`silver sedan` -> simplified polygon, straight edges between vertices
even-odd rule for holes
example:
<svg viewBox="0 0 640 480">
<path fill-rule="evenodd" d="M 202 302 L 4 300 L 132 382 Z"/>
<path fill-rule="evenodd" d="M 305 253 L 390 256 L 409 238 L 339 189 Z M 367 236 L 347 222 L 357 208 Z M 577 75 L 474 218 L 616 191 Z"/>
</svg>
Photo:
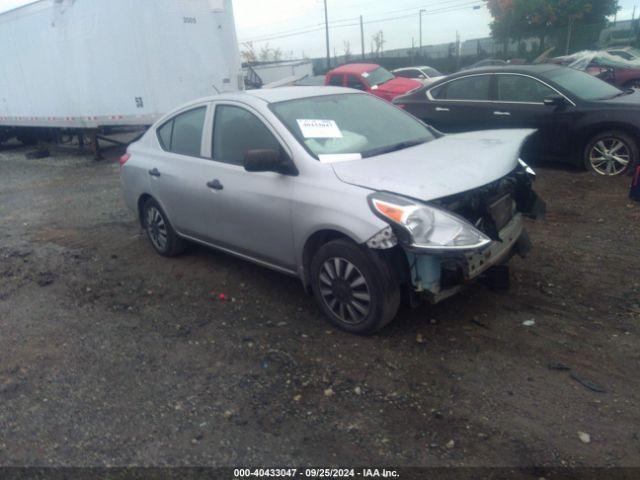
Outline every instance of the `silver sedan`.
<svg viewBox="0 0 640 480">
<path fill-rule="evenodd" d="M 402 298 L 435 302 L 453 295 L 471 280 L 500 271 L 513 253 L 526 254 L 529 244 L 522 217 L 541 213 L 544 207 L 531 188 L 534 173 L 519 160 L 520 147 L 532 131 L 524 130 L 490 131 L 444 136 L 400 109 L 370 95 L 349 89 L 320 87 L 295 87 L 221 95 L 192 102 L 163 117 L 137 142 L 131 145 L 121 160 L 121 180 L 126 202 L 139 218 L 155 251 L 164 257 L 182 254 L 188 241 L 201 243 L 300 279 L 332 324 L 354 333 L 372 333 L 390 322 L 396 315 Z"/>
</svg>

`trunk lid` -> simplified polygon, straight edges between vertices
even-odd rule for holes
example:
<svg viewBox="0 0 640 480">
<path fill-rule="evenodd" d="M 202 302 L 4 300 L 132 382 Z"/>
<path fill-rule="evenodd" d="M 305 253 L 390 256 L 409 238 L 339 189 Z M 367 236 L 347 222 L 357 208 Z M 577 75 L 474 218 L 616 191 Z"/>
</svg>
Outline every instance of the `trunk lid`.
<svg viewBox="0 0 640 480">
<path fill-rule="evenodd" d="M 374 157 L 331 164 L 335 173 L 342 182 L 373 190 L 390 192 L 424 201 L 428 201 L 472 190 L 493 182 L 507 175 L 517 167 L 521 149 L 524 142 L 536 130 L 526 129 L 482 131 L 449 135 L 425 144 Z"/>
</svg>

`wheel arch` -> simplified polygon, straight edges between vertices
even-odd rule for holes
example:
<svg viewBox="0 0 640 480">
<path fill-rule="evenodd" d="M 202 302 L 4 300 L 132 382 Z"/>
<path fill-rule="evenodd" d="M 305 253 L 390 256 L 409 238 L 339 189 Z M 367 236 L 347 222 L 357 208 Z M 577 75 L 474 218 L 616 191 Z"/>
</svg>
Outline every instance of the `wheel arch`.
<svg viewBox="0 0 640 480">
<path fill-rule="evenodd" d="M 577 148 L 579 148 L 580 159 L 582 160 L 585 150 L 589 141 L 598 134 L 604 132 L 618 130 L 628 134 L 636 138 L 636 146 L 640 149 L 640 128 L 621 121 L 606 121 L 587 126 L 582 129 L 580 137 L 580 141 L 576 143 Z"/>
<path fill-rule="evenodd" d="M 334 240 L 341 239 L 345 239 L 351 241 L 357 245 L 359 244 L 353 237 L 346 233 L 332 228 L 324 228 L 311 234 L 307 239 L 304 245 L 302 253 L 302 268 L 301 279 L 304 287 L 310 294 L 310 270 L 311 262 L 316 252 L 324 245 Z"/>
<path fill-rule="evenodd" d="M 137 204 L 138 221 L 143 229 L 145 227 L 144 222 L 143 209 L 145 204 L 149 199 L 153 199 L 157 201 L 151 194 L 147 193 L 142 193 L 138 199 Z"/>
</svg>

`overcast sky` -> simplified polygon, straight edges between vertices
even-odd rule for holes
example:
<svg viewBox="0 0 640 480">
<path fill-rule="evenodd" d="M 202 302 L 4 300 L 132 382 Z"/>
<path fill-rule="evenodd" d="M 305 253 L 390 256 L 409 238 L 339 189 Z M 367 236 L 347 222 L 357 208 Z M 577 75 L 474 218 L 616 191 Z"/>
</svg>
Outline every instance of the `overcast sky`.
<svg viewBox="0 0 640 480">
<path fill-rule="evenodd" d="M 489 32 L 490 15 L 480 0 L 328 0 L 332 55 L 334 48 L 338 55 L 344 54 L 345 42 L 349 42 L 352 53 L 357 54 L 361 51 L 359 16 L 364 16 L 365 48 L 370 51 L 372 35 L 381 29 L 384 33 L 385 50 L 408 47 L 412 42 L 419 43 L 419 10 L 423 8 L 423 45 L 456 41 L 456 30 L 463 40 L 487 36 Z M 270 47 L 277 47 L 298 57 L 304 54 L 311 57 L 323 56 L 325 52 L 323 0 L 233 0 L 238 34 L 240 41 L 252 40 L 258 50 L 268 42 Z M 618 15 L 619 19 L 631 18 L 634 5 L 638 5 L 638 15 L 640 15 L 640 0 L 619 0 L 622 9 Z M 31 2 L 33 0 L 0 0 L 0 12 Z"/>
</svg>

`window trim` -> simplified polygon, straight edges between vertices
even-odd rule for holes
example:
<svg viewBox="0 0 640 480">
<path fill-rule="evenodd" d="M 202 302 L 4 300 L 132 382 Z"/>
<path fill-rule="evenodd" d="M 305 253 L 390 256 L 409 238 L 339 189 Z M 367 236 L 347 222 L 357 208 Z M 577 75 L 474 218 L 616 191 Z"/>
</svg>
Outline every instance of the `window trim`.
<svg viewBox="0 0 640 480">
<path fill-rule="evenodd" d="M 427 97 L 430 101 L 437 102 L 448 102 L 471 103 L 494 103 L 492 99 L 486 100 L 475 100 L 453 99 L 437 99 L 432 96 L 431 91 L 445 86 L 456 81 L 466 79 L 473 77 L 489 77 L 489 96 L 491 96 L 491 83 L 493 80 L 493 73 L 483 73 L 477 74 L 467 75 L 455 78 L 436 85 L 431 88 L 427 90 Z"/>
<path fill-rule="evenodd" d="M 207 129 L 210 105 L 210 102 L 207 103 L 195 105 L 191 105 L 173 113 L 171 116 L 155 129 L 156 137 L 158 144 L 163 152 L 189 158 L 199 158 L 204 159 L 208 158 L 204 154 L 205 140 L 207 136 Z M 191 155 L 172 151 L 173 136 L 174 130 L 174 122 L 177 117 L 195 110 L 201 109 L 205 108 L 205 117 L 203 123 L 203 129 L 201 137 L 200 151 L 200 155 Z M 158 131 L 171 122 L 171 144 L 168 149 L 164 146 Z"/>
<path fill-rule="evenodd" d="M 230 106 L 243 109 L 254 115 L 270 132 L 279 144 L 282 150 L 287 156 L 295 169 L 298 170 L 292 155 L 292 151 L 286 142 L 277 130 L 271 124 L 266 117 L 250 105 L 239 101 L 229 100 L 219 100 L 211 103 L 208 118 L 210 119 L 208 135 L 202 136 L 208 138 L 208 143 L 210 151 L 207 160 L 215 162 L 219 165 L 223 165 L 232 168 L 240 169 L 244 172 L 244 166 L 214 159 L 214 131 L 216 123 L 216 117 L 218 106 Z"/>
<path fill-rule="evenodd" d="M 521 73 L 505 72 L 492 72 L 490 73 L 480 73 L 467 75 L 448 80 L 433 87 L 427 90 L 426 94 L 428 99 L 433 102 L 452 102 L 475 103 L 493 103 L 502 104 L 525 105 L 544 105 L 544 102 L 524 102 L 502 101 L 496 99 L 490 100 L 468 100 L 446 99 L 437 99 L 432 96 L 431 91 L 444 86 L 455 81 L 472 77 L 485 76 L 495 77 L 490 80 L 492 81 L 500 75 L 511 75 L 527 77 L 539 82 L 543 84 L 554 91 L 559 95 L 565 98 L 574 107 L 577 105 L 569 97 L 550 84 L 542 80 L 531 75 Z"/>
</svg>

